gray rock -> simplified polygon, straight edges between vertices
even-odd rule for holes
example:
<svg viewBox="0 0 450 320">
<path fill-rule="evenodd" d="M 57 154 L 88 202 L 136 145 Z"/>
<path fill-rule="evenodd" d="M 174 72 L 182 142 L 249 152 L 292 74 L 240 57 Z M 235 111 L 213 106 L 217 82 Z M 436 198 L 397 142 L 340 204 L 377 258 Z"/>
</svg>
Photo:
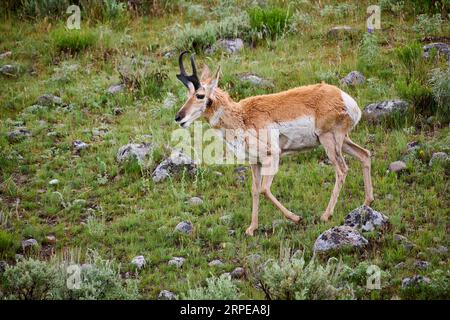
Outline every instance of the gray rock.
<svg viewBox="0 0 450 320">
<path fill-rule="evenodd" d="M 213 267 L 219 267 L 223 266 L 223 262 L 219 259 L 215 259 L 211 261 L 208 264 L 208 266 Z"/>
<path fill-rule="evenodd" d="M 394 266 L 394 268 L 399 269 L 403 269 L 405 266 L 405 262 L 401 262 L 397 264 Z"/>
<path fill-rule="evenodd" d="M 7 51 L 0 54 L 0 59 L 4 59 L 11 56 L 12 54 L 12 52 L 11 51 Z"/>
<path fill-rule="evenodd" d="M 189 202 L 190 205 L 197 206 L 203 204 L 203 200 L 201 198 L 197 197 L 194 197 L 190 198 L 188 202 Z"/>
<path fill-rule="evenodd" d="M 414 265 L 418 268 L 424 270 L 422 269 L 427 269 L 429 267 L 430 263 L 427 261 L 421 260 L 417 260 L 419 261 L 416 261 Z"/>
<path fill-rule="evenodd" d="M 31 136 L 31 132 L 24 127 L 19 127 L 8 133 L 7 138 L 8 136 L 8 141 L 12 143 L 14 142 L 18 142 L 23 140 L 26 138 Z"/>
<path fill-rule="evenodd" d="M 173 257 L 170 261 L 169 259 L 168 265 L 173 265 L 177 267 L 177 268 L 181 268 L 185 260 L 185 258 L 181 257 Z"/>
<path fill-rule="evenodd" d="M 415 150 L 420 146 L 419 142 L 415 141 L 410 141 L 412 142 L 407 143 L 407 151 L 409 152 Z"/>
<path fill-rule="evenodd" d="M 329 29 L 327 35 L 331 38 L 338 39 L 342 37 L 348 36 L 350 35 L 351 36 L 356 33 L 357 30 L 349 26 L 343 25 L 345 26 L 336 26 Z"/>
<path fill-rule="evenodd" d="M 22 240 L 21 245 L 22 245 L 22 249 L 25 253 L 28 249 L 29 250 L 34 247 L 37 247 L 38 245 L 38 241 L 32 238 L 30 239 Z"/>
<path fill-rule="evenodd" d="M 431 43 L 423 46 L 423 55 L 426 59 L 427 58 L 429 57 L 432 50 L 436 50 L 437 54 L 445 57 L 450 60 L 450 45 L 440 42 L 434 42 L 436 43 Z"/>
<path fill-rule="evenodd" d="M 415 276 L 403 278 L 402 281 L 402 288 L 405 288 L 413 286 L 417 286 L 421 284 L 427 284 L 431 283 L 431 280 L 427 277 L 425 277 L 421 275 L 413 275 Z"/>
<path fill-rule="evenodd" d="M 139 269 L 141 269 L 145 266 L 146 262 L 145 257 L 141 255 L 139 256 L 137 256 L 132 259 L 131 263 L 137 267 Z"/>
<path fill-rule="evenodd" d="M 49 181 L 49 185 L 55 185 L 59 184 L 59 180 L 57 179 L 53 179 Z"/>
<path fill-rule="evenodd" d="M 112 85 L 107 89 L 107 93 L 112 94 L 116 94 L 123 91 L 125 88 L 126 87 L 122 84 L 118 84 L 116 85 Z"/>
<path fill-rule="evenodd" d="M 93 137 L 102 137 L 106 135 L 109 131 L 107 128 L 94 128 L 93 127 L 92 132 Z"/>
<path fill-rule="evenodd" d="M 378 228 L 382 228 L 386 226 L 388 222 L 388 217 L 381 213 L 372 209 L 370 206 L 363 205 L 355 209 L 348 214 L 345 218 L 344 225 L 349 226 L 355 228 L 362 229 L 362 231 L 372 231 Z"/>
<path fill-rule="evenodd" d="M 273 87 L 273 82 L 269 80 L 263 78 L 255 74 L 249 73 L 246 73 L 238 75 L 239 80 L 243 82 L 247 82 L 250 83 L 255 86 L 260 87 Z"/>
<path fill-rule="evenodd" d="M 89 145 L 86 143 L 80 140 L 74 140 L 72 144 L 74 149 L 77 151 L 80 151 L 84 149 L 88 148 Z"/>
<path fill-rule="evenodd" d="M 405 162 L 401 161 L 393 161 L 389 166 L 389 171 L 397 173 L 398 172 L 400 172 L 406 169 L 407 167 Z"/>
<path fill-rule="evenodd" d="M 57 96 L 50 94 L 45 94 L 39 97 L 38 96 L 37 103 L 38 105 L 45 106 L 62 105 L 63 102 L 61 98 Z"/>
<path fill-rule="evenodd" d="M 427 250 L 434 254 L 440 254 L 444 255 L 448 253 L 448 248 L 445 246 L 441 246 L 443 245 L 436 247 L 431 247 L 427 248 Z"/>
<path fill-rule="evenodd" d="M 431 166 L 435 163 L 441 163 L 446 164 L 450 162 L 450 157 L 447 153 L 443 152 L 436 152 L 434 153 L 433 153 L 431 158 L 429 162 L 430 167 Z"/>
<path fill-rule="evenodd" d="M 176 227 L 175 228 L 176 231 L 183 233 L 188 233 L 186 234 L 192 233 L 193 229 L 193 226 L 191 222 L 189 221 L 183 221 L 179 223 L 178 223 Z"/>
<path fill-rule="evenodd" d="M 123 146 L 119 148 L 119 149 L 116 156 L 116 160 L 120 163 L 128 159 L 135 158 L 140 162 L 140 163 L 144 161 L 149 154 L 153 149 L 153 145 L 150 143 L 144 143 L 136 144 L 132 143 Z"/>
<path fill-rule="evenodd" d="M 394 240 L 397 242 L 402 244 L 407 251 L 410 251 L 416 246 L 404 236 L 399 234 L 394 234 Z"/>
<path fill-rule="evenodd" d="M 245 272 L 244 268 L 240 267 L 236 267 L 230 274 L 231 278 L 234 279 L 240 279 L 244 277 L 245 273 Z"/>
<path fill-rule="evenodd" d="M 158 298 L 158 300 L 177 300 L 177 296 L 172 292 L 167 290 L 163 290 L 159 293 Z"/>
<path fill-rule="evenodd" d="M 365 82 L 365 78 L 363 74 L 357 71 L 351 71 L 348 75 L 341 79 L 340 82 L 342 85 L 346 85 L 350 86 L 351 85 L 353 86 L 362 84 Z"/>
<path fill-rule="evenodd" d="M 8 265 L 6 261 L 0 261 L 0 274 L 4 272 L 6 269 L 6 268 Z"/>
<path fill-rule="evenodd" d="M 207 49 L 205 51 L 206 54 L 211 54 L 220 49 L 221 50 L 228 52 L 230 54 L 236 53 L 240 51 L 244 48 L 244 44 L 243 40 L 239 38 L 234 38 L 236 39 L 222 39 L 216 42 L 214 45 Z"/>
<path fill-rule="evenodd" d="M 177 150 L 173 150 L 170 156 L 161 162 L 152 173 L 152 178 L 154 182 L 160 182 L 166 179 L 177 172 L 181 172 L 185 170 L 190 174 L 194 174 L 197 168 L 196 164 L 190 157 L 183 153 Z"/>
<path fill-rule="evenodd" d="M 0 67 L 0 74 L 2 74 L 6 76 L 14 76 L 18 74 L 19 70 L 19 69 L 17 66 L 13 65 L 6 64 L 8 65 L 2 65 L 4 66 Z"/>
<path fill-rule="evenodd" d="M 408 103 L 402 100 L 389 100 L 373 103 L 366 106 L 363 111 L 363 116 L 370 122 L 377 122 L 396 113 L 402 114 L 406 111 L 408 107 Z"/>
<path fill-rule="evenodd" d="M 255 264 L 261 262 L 262 258 L 262 256 L 258 254 L 251 254 L 249 255 L 245 258 L 245 259 L 247 263 Z"/>
<path fill-rule="evenodd" d="M 24 259 L 24 256 L 21 254 L 16 254 L 15 256 L 15 260 L 18 261 L 20 261 Z"/>
<path fill-rule="evenodd" d="M 368 245 L 368 240 L 363 237 L 357 230 L 351 227 L 347 226 L 338 226 L 327 230 L 320 235 L 317 239 L 314 245 L 314 252 L 325 252 L 331 250 L 345 248 L 352 248 L 357 249 L 362 248 Z"/>
</svg>

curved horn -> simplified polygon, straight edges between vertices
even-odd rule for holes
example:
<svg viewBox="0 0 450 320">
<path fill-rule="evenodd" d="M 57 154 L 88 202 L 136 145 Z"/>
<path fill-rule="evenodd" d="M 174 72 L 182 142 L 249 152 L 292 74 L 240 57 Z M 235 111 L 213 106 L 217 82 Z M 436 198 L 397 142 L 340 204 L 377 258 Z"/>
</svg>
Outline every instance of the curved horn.
<svg viewBox="0 0 450 320">
<path fill-rule="evenodd" d="M 197 72 L 194 58 L 191 55 L 191 62 L 193 74 L 189 76 L 186 72 L 184 66 L 183 61 L 183 57 L 187 52 L 188 51 L 184 51 L 180 54 L 179 58 L 179 62 L 180 74 L 176 75 L 179 80 L 189 89 L 192 87 L 189 85 L 192 85 L 196 91 L 200 86 L 200 82 L 197 75 Z"/>
</svg>

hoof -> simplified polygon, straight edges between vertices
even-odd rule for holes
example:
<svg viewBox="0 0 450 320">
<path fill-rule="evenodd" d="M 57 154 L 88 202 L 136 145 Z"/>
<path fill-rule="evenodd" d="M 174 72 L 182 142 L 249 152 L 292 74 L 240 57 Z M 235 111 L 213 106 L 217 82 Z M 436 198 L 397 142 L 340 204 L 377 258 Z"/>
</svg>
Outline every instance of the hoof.
<svg viewBox="0 0 450 320">
<path fill-rule="evenodd" d="M 245 233 L 247 236 L 252 236 L 254 235 L 254 231 L 256 228 L 249 227 L 249 229 L 248 227 Z"/>
<path fill-rule="evenodd" d="M 367 199 L 364 201 L 364 205 L 369 206 L 371 205 L 374 200 L 374 198 L 369 198 L 371 199 Z"/>
<path fill-rule="evenodd" d="M 296 215 L 294 215 L 289 218 L 289 219 L 295 223 L 299 223 L 301 219 L 301 217 Z"/>
<path fill-rule="evenodd" d="M 325 213 L 320 217 L 320 219 L 321 221 L 326 222 L 329 220 L 329 215 Z"/>
</svg>

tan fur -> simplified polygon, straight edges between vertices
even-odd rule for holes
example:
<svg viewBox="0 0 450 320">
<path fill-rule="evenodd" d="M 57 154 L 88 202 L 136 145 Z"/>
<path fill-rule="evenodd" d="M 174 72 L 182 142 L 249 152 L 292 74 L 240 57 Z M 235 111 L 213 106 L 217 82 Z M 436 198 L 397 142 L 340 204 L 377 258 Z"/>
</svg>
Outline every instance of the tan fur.
<svg viewBox="0 0 450 320">
<path fill-rule="evenodd" d="M 359 120 L 360 112 L 355 102 L 351 100 L 354 109 L 353 120 L 345 103 L 340 89 L 334 86 L 323 83 L 299 87 L 278 93 L 251 97 L 242 100 L 238 102 L 233 101 L 227 93 L 217 87 L 220 68 L 216 73 L 214 77 L 210 77 L 209 70 L 206 66 L 200 80 L 202 86 L 195 92 L 191 90 L 188 99 L 177 115 L 177 121 L 184 127 L 201 115 L 215 128 L 252 130 L 265 129 L 277 124 L 288 123 L 298 119 L 314 119 L 314 133 L 317 137 L 318 142 L 323 146 L 335 170 L 336 176 L 335 185 L 328 205 L 321 217 L 322 221 L 327 221 L 333 212 L 341 189 L 348 171 L 342 151 L 358 159 L 363 166 L 365 193 L 365 204 L 369 205 L 373 200 L 373 194 L 370 170 L 370 152 L 352 142 L 348 137 L 348 133 Z M 252 211 L 252 222 L 246 233 L 251 236 L 258 225 L 259 194 L 262 194 L 278 208 L 287 219 L 297 222 L 301 219 L 284 207 L 271 192 L 270 188 L 274 177 L 273 175 L 262 175 L 261 164 L 251 164 L 253 180 L 252 187 L 253 206 Z M 278 165 L 278 158 L 271 154 L 265 161 Z M 198 94 L 205 95 L 206 99 L 197 99 Z M 207 107 L 206 98 L 211 99 L 212 103 Z"/>
</svg>

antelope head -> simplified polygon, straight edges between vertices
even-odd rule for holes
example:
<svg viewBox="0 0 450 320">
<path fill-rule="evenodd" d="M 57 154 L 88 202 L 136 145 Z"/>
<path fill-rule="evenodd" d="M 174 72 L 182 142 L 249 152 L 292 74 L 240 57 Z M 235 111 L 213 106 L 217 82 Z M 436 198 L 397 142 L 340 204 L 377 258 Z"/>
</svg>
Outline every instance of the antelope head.
<svg viewBox="0 0 450 320">
<path fill-rule="evenodd" d="M 187 100 L 176 115 L 175 120 L 182 128 L 186 128 L 197 119 L 201 117 L 204 112 L 211 106 L 214 98 L 214 92 L 217 87 L 220 71 L 220 66 L 217 70 L 214 77 L 210 76 L 209 68 L 205 65 L 200 78 L 198 78 L 196 64 L 193 56 L 190 57 L 193 75 L 187 75 L 183 63 L 183 56 L 188 52 L 184 51 L 179 55 L 179 62 L 180 74 L 177 74 L 177 78 L 188 88 L 188 95 Z"/>
</svg>

